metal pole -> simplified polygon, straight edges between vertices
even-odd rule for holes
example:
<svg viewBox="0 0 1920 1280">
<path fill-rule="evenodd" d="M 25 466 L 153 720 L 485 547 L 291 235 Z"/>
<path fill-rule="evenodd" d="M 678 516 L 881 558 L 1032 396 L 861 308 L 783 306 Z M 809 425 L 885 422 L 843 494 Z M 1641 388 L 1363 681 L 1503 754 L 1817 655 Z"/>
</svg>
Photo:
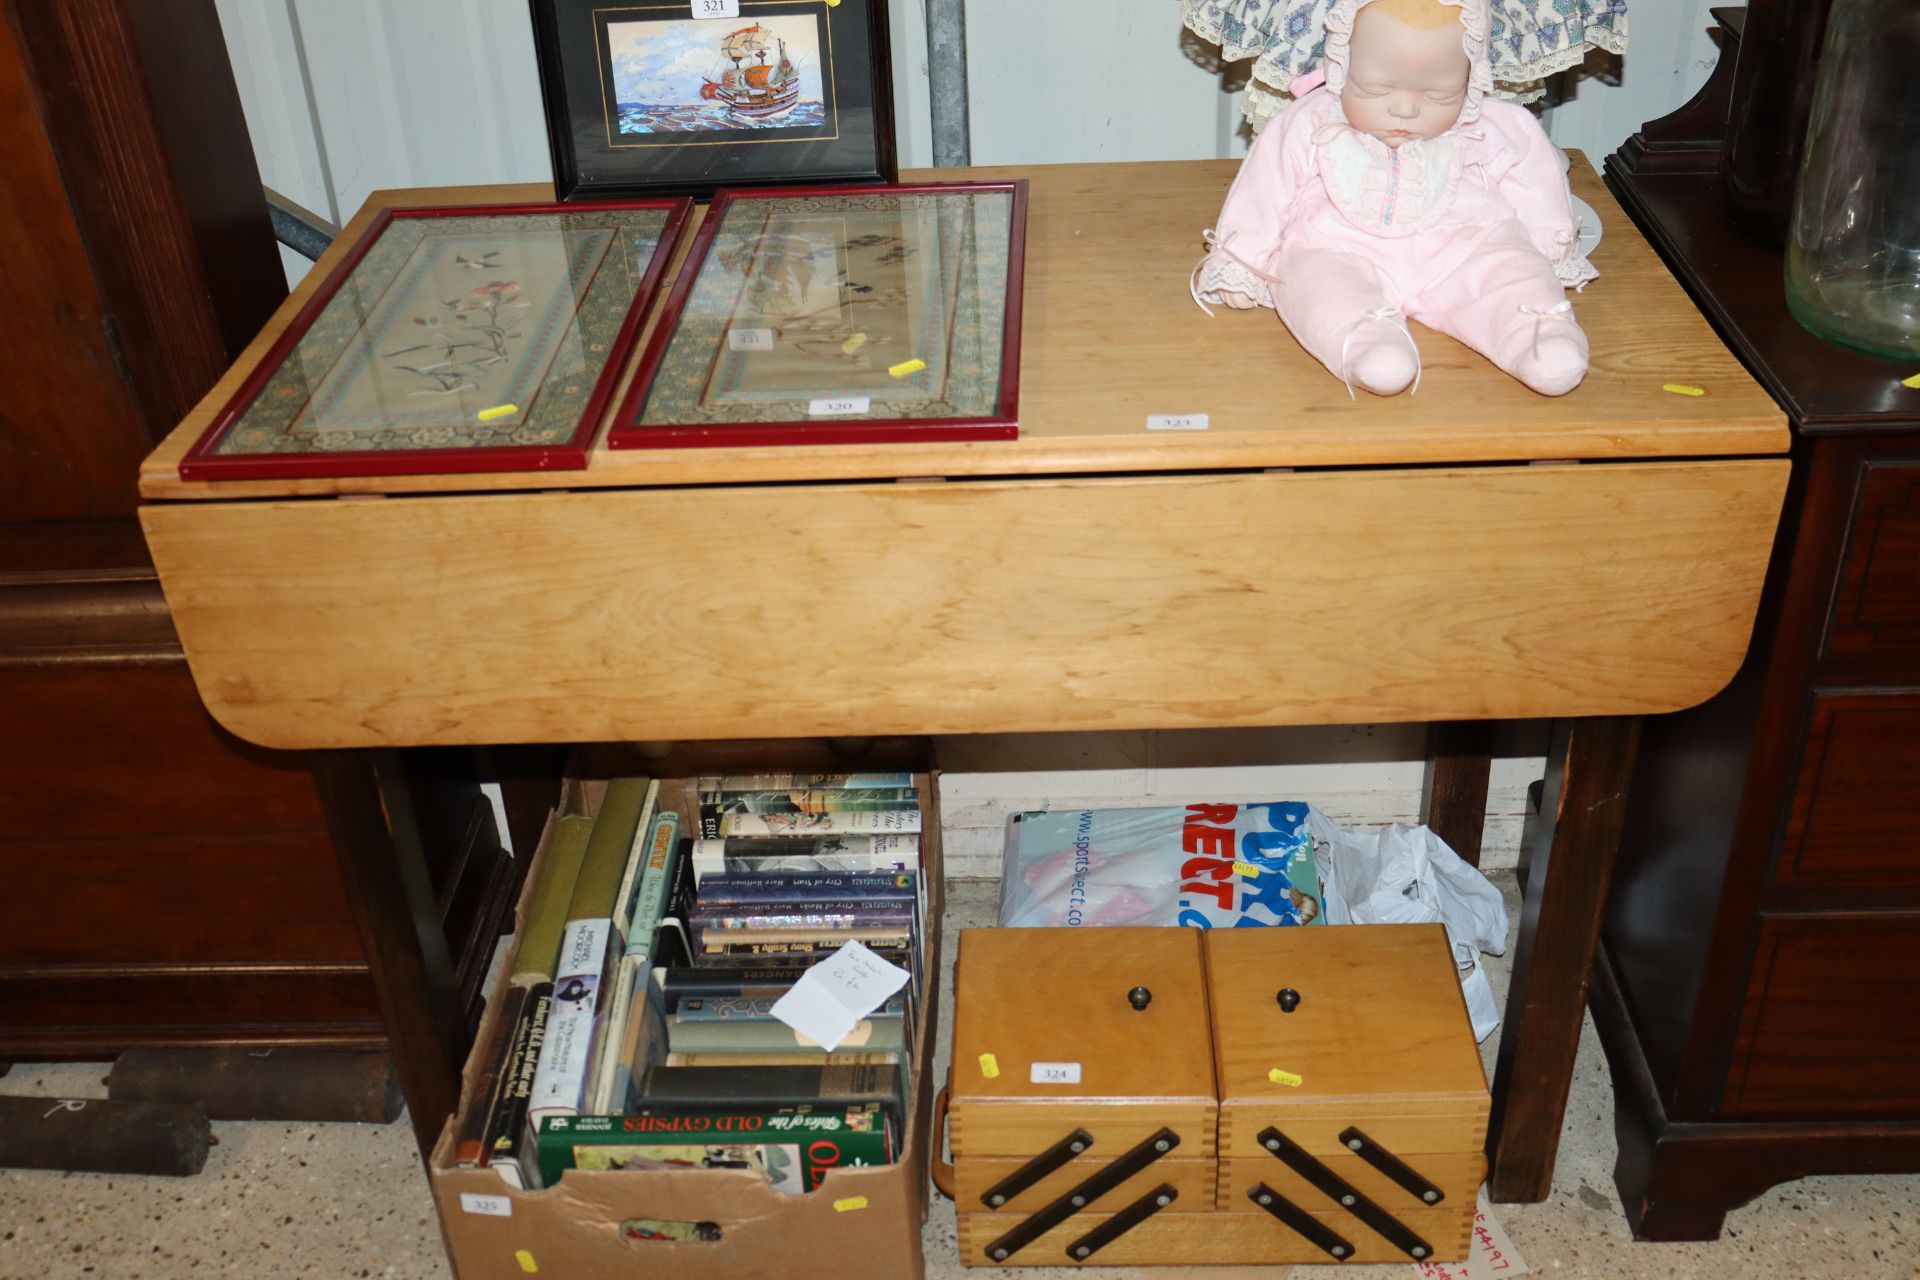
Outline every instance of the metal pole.
<svg viewBox="0 0 1920 1280">
<path fill-rule="evenodd" d="M 925 0 L 929 63 L 930 117 L 934 164 L 939 167 L 962 167 L 970 165 L 970 135 L 965 18 L 965 0 Z"/>
</svg>

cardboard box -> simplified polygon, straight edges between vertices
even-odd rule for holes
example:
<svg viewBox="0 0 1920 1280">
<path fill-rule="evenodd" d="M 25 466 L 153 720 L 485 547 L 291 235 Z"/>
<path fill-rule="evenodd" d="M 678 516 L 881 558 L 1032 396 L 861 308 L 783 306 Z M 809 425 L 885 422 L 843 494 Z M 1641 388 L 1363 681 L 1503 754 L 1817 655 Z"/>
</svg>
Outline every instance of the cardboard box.
<svg viewBox="0 0 1920 1280">
<path fill-rule="evenodd" d="M 925 815 L 922 846 L 929 924 L 921 958 L 926 976 L 924 1007 L 916 1021 L 912 1102 L 900 1160 L 890 1167 L 835 1170 L 810 1194 L 776 1194 L 757 1173 L 743 1170 L 569 1172 L 554 1188 L 516 1191 L 491 1170 L 453 1167 L 453 1139 L 466 1108 L 487 1102 L 474 1096 L 507 976 L 496 987 L 463 1075 L 460 1111 L 448 1121 L 430 1159 L 429 1174 L 449 1255 L 459 1280 L 524 1280 L 530 1273 L 576 1280 L 641 1275 L 650 1280 L 745 1280 L 749 1277 L 832 1277 L 836 1280 L 917 1280 L 924 1275 L 921 1234 L 927 1210 L 930 1118 L 936 1087 L 931 1077 L 940 983 L 939 921 L 944 899 L 935 774 L 915 773 Z M 622 1224 L 636 1219 L 712 1224 L 716 1239 L 630 1239 Z M 605 782 L 570 780 L 564 788 L 560 812 L 596 813 Z M 692 778 L 678 778 L 662 787 L 661 804 L 679 809 L 686 830 L 698 830 Z M 550 818 L 526 884 L 539 877 L 554 819 Z"/>
</svg>

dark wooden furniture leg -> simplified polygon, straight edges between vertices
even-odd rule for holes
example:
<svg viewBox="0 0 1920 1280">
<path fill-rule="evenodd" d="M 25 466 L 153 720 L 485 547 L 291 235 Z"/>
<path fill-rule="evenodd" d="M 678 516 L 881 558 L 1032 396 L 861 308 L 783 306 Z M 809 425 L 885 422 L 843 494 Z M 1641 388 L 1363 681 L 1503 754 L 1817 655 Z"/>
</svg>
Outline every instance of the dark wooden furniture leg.
<svg viewBox="0 0 1920 1280">
<path fill-rule="evenodd" d="M 1422 802 L 1423 821 L 1468 863 L 1477 867 L 1480 862 L 1488 797 L 1493 721 L 1453 721 L 1430 725 Z"/>
<path fill-rule="evenodd" d="M 365 950 L 419 1148 L 425 1158 L 457 1103 L 463 1039 L 458 986 L 410 795 L 402 756 L 395 749 L 322 751 L 313 753 L 314 768 L 343 880 Z"/>
<path fill-rule="evenodd" d="M 1493 1086 L 1493 1108 L 1487 1139 L 1490 1198 L 1500 1202 L 1539 1202 L 1549 1191 L 1607 889 L 1618 850 L 1625 800 L 1640 732 L 1639 717 L 1566 719 L 1555 726 L 1547 773 L 1538 844 L 1533 852 Z"/>
</svg>

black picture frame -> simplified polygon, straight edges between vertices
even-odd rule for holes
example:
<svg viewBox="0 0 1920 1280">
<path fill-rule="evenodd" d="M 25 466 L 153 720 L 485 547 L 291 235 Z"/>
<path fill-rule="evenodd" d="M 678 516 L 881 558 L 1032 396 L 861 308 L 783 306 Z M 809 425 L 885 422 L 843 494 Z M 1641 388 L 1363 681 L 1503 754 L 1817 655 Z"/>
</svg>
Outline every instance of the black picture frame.
<svg viewBox="0 0 1920 1280">
<path fill-rule="evenodd" d="M 892 183 L 898 179 L 886 0 L 738 0 L 739 17 L 695 18 L 693 9 L 719 0 L 531 0 L 532 21 L 558 200 L 563 201 L 685 195 L 708 198 L 720 187 Z M 663 102 L 621 101 L 621 91 L 643 83 L 664 88 Z M 647 71 L 675 50 L 675 71 Z M 690 66 L 710 44 L 713 56 L 705 70 Z M 683 99 L 689 90 L 707 98 L 703 103 Z M 791 93 L 777 89 L 783 68 Z M 626 72 L 616 73 L 615 57 L 626 58 Z"/>
</svg>

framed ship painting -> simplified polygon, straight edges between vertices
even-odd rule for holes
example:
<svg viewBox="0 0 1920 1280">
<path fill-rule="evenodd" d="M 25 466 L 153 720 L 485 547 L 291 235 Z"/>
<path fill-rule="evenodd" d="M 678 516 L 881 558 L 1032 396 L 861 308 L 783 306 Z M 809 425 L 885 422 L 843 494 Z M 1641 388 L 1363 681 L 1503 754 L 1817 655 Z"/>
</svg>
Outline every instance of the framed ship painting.
<svg viewBox="0 0 1920 1280">
<path fill-rule="evenodd" d="M 1016 437 L 1026 190 L 1024 182 L 720 192 L 696 237 L 609 433 L 610 448 L 1005 439 Z"/>
<path fill-rule="evenodd" d="M 240 479 L 580 469 L 681 229 L 691 213 L 691 200 L 660 199 L 606 204 L 394 208 L 381 214 L 302 309 L 180 464 L 182 479 Z"/>
<path fill-rule="evenodd" d="M 532 0 L 533 23 L 558 196 L 564 201 L 653 194 L 711 195 L 718 187 L 837 182 L 891 182 L 896 178 L 886 0 L 644 0 L 625 4 L 577 0 Z"/>
</svg>

